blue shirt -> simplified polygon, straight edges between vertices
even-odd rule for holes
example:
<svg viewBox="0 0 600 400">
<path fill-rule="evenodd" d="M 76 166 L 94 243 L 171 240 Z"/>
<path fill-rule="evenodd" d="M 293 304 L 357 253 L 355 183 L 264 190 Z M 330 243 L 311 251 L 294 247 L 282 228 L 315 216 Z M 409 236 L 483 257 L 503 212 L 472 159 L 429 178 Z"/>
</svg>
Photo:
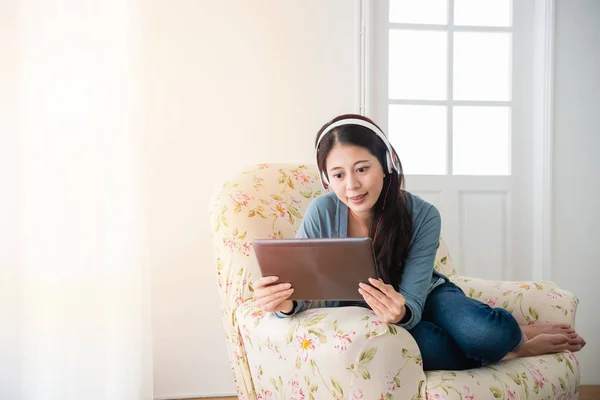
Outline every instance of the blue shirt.
<svg viewBox="0 0 600 400">
<path fill-rule="evenodd" d="M 405 297 L 407 310 L 410 314 L 407 320 L 397 324 L 408 330 L 412 329 L 421 319 L 423 310 L 427 296 L 435 288 L 447 280 L 445 276 L 434 269 L 434 262 L 439 243 L 441 228 L 441 220 L 439 212 L 436 207 L 415 195 L 405 191 L 408 204 L 408 208 L 412 218 L 413 229 L 411 243 L 404 266 L 398 291 Z M 296 236 L 298 238 L 348 238 L 348 207 L 331 191 L 312 200 L 307 209 Z M 281 317 L 288 317 L 311 308 L 324 307 L 357 306 L 368 307 L 365 301 L 356 302 L 345 301 L 297 301 L 296 306 L 289 314 L 275 313 Z"/>
</svg>

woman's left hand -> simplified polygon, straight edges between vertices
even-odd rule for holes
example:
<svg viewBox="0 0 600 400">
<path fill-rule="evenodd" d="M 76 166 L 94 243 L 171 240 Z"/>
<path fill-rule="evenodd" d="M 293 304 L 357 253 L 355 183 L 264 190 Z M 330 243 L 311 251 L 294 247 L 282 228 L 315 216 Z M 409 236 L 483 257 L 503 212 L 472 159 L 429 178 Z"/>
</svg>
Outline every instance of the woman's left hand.
<svg viewBox="0 0 600 400">
<path fill-rule="evenodd" d="M 375 288 L 363 283 L 359 283 L 359 292 L 367 303 L 379 318 L 382 322 L 394 324 L 402 320 L 406 312 L 406 302 L 404 296 L 396 291 L 391 285 L 387 284 L 380 280 L 369 277 L 369 281 Z"/>
</svg>

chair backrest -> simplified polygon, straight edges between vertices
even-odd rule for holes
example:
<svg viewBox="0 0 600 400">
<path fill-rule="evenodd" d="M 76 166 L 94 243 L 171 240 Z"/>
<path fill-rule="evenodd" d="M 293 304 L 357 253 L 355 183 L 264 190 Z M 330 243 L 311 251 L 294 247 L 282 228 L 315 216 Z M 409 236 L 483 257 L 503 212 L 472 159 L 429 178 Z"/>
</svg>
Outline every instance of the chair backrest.
<svg viewBox="0 0 600 400">
<path fill-rule="evenodd" d="M 316 166 L 310 166 L 286 164 L 262 164 L 243 171 L 224 184 L 211 203 L 210 211 L 213 234 L 213 244 L 217 267 L 219 291 L 222 306 L 228 319 L 231 311 L 244 301 L 252 296 L 252 282 L 258 278 L 260 274 L 252 248 L 252 240 L 259 238 L 294 238 L 305 210 L 312 199 L 324 193 L 319 181 Z M 456 274 L 443 239 L 441 240 L 434 267 L 447 275 Z"/>
</svg>

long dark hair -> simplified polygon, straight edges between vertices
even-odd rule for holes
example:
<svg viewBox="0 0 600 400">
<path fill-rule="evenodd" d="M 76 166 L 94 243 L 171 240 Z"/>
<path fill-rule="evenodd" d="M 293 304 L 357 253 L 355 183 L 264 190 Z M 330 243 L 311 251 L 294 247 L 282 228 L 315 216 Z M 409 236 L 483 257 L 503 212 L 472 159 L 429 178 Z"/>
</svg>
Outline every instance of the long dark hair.
<svg viewBox="0 0 600 400">
<path fill-rule="evenodd" d="M 317 164 L 320 171 L 327 172 L 326 161 L 327 156 L 336 143 L 363 147 L 378 159 L 386 175 L 384 179 L 382 192 L 373 208 L 373 217 L 370 229 L 369 236 L 374 240 L 373 245 L 377 263 L 378 275 L 383 281 L 399 289 L 401 275 L 411 242 L 412 232 L 412 218 L 408 209 L 406 194 L 404 190 L 404 175 L 400 163 L 400 172 L 388 174 L 386 157 L 387 149 L 386 145 L 374 132 L 367 128 L 359 125 L 348 124 L 335 128 L 325 135 L 319 144 L 317 151 Z M 360 115 L 346 114 L 337 117 L 323 126 L 317 134 L 315 145 L 322 132 L 330 125 L 342 119 L 360 119 L 371 123 L 377 126 L 372 120 Z M 377 224 L 381 220 L 376 238 L 374 238 Z M 385 193 L 389 187 L 386 200 Z M 382 206 L 385 199 L 385 208 Z"/>
</svg>

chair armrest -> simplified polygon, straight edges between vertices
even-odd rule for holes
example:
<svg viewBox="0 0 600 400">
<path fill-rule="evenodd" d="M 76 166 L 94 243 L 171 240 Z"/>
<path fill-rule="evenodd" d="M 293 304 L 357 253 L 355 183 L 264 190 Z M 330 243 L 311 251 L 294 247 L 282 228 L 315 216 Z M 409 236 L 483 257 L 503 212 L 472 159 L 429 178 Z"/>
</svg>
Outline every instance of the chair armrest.
<svg viewBox="0 0 600 400">
<path fill-rule="evenodd" d="M 547 281 L 536 282 L 532 281 L 493 281 L 462 276 L 454 276 L 450 279 L 456 284 L 470 297 L 477 299 L 494 307 L 499 307 L 509 310 L 515 317 L 520 325 L 541 322 L 567 323 L 574 326 L 576 312 L 579 300 L 575 295 L 558 287 L 555 283 Z"/>
<path fill-rule="evenodd" d="M 311 309 L 289 318 L 280 318 L 271 313 L 266 313 L 257 309 L 252 300 L 248 300 L 237 309 L 236 316 L 257 396 L 279 398 L 335 398 L 354 399 L 397 398 L 410 399 L 420 394 L 425 399 L 425 375 L 422 368 L 421 354 L 415 341 L 407 331 L 400 327 L 381 323 L 374 313 L 367 309 L 358 307 L 324 308 Z"/>
</svg>

